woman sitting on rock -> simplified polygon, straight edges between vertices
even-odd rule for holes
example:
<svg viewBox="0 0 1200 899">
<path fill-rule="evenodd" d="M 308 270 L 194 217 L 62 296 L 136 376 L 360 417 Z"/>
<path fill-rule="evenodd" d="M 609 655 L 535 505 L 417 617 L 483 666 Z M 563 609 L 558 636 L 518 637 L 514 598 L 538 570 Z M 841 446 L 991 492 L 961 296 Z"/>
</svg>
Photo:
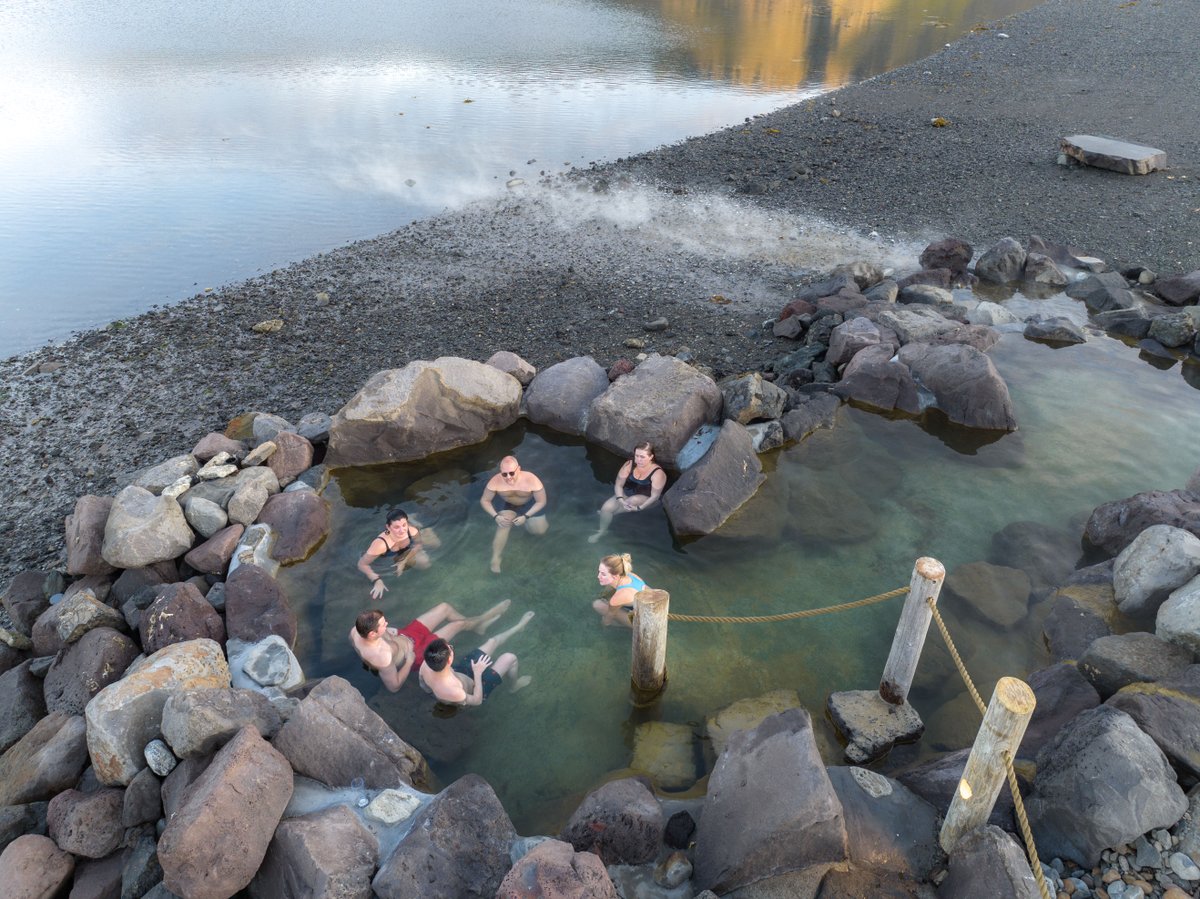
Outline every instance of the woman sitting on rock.
<svg viewBox="0 0 1200 899">
<path fill-rule="evenodd" d="M 599 563 L 597 578 L 601 586 L 610 588 L 614 591 L 608 600 L 598 599 L 593 602 L 593 607 L 601 616 L 602 625 L 630 626 L 632 622 L 632 607 L 638 592 L 649 588 L 643 579 L 632 571 L 631 555 L 627 554 L 605 556 Z"/>
<path fill-rule="evenodd" d="M 357 566 L 372 582 L 371 595 L 377 601 L 387 589 L 382 578 L 371 566 L 380 557 L 391 559 L 398 577 L 409 566 L 425 569 L 430 566 L 430 558 L 424 550 L 420 531 L 410 523 L 407 513 L 402 509 L 397 508 L 388 513 L 385 531 L 375 537 L 358 561 Z"/>
<path fill-rule="evenodd" d="M 600 522 L 598 531 L 589 537 L 589 542 L 595 543 L 606 533 L 615 515 L 627 512 L 641 512 L 658 502 L 667 480 L 666 473 L 654 461 L 654 451 L 650 442 L 642 442 L 635 447 L 632 458 L 622 465 L 614 482 L 614 495 L 605 502 L 599 512 Z"/>
</svg>

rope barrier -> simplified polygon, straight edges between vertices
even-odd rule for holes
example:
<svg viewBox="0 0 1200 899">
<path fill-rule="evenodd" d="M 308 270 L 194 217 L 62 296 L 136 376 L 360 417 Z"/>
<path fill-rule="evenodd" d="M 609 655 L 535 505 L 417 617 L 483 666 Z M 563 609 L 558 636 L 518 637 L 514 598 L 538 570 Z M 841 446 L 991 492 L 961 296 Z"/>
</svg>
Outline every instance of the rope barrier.
<svg viewBox="0 0 1200 899">
<path fill-rule="evenodd" d="M 835 612 L 843 611 L 875 604 L 908 592 L 909 587 L 905 586 L 856 601 L 826 607 L 774 615 L 756 616 L 713 616 L 670 613 L 667 618 L 672 621 L 711 623 L 758 623 L 775 622 L 814 617 Z"/>
<path fill-rule="evenodd" d="M 1052 899 L 1048 886 L 1045 880 L 1038 854 L 1021 795 L 1011 755 L 1006 750 L 1003 755 L 1010 792 L 1014 801 L 1014 808 L 1025 845 L 1031 868 L 1043 899 Z M 986 706 L 976 688 L 956 648 L 946 625 L 937 608 L 935 598 L 931 597 L 926 600 L 932 611 L 932 615 L 947 646 L 960 675 L 981 715 L 986 714 Z"/>
</svg>

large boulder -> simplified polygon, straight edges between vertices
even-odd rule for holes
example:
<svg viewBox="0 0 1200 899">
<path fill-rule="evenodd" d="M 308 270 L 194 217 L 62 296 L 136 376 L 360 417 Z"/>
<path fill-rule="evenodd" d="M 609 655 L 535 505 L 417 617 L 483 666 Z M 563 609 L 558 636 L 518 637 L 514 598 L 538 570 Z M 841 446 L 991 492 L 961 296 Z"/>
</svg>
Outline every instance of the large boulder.
<svg viewBox="0 0 1200 899">
<path fill-rule="evenodd" d="M 1054 592 L 1047 601 L 1050 609 L 1043 622 L 1043 635 L 1053 661 L 1058 662 L 1079 659 L 1095 640 L 1109 635 L 1118 629 L 1119 612 L 1110 584 L 1067 585 Z"/>
<path fill-rule="evenodd" d="M 752 372 L 720 381 L 719 385 L 723 398 L 723 416 L 746 426 L 754 421 L 779 419 L 788 400 L 788 394 L 757 372 Z"/>
<path fill-rule="evenodd" d="M 1171 593 L 1168 598 L 1159 609 L 1156 618 L 1156 636 L 1176 644 L 1195 654 L 1200 653 L 1200 574 Z"/>
<path fill-rule="evenodd" d="M 325 679 L 304 698 L 272 742 L 298 773 L 334 787 L 348 786 L 355 778 L 362 778 L 367 789 L 383 789 L 403 784 L 422 787 L 429 782 L 429 774 L 425 761 L 418 751 L 398 737 L 379 716 L 368 708 L 360 693 L 344 679 L 334 676 Z"/>
<path fill-rule="evenodd" d="M 908 367 L 895 359 L 893 347 L 889 344 L 866 347 L 853 356 L 846 365 L 841 379 L 832 390 L 837 396 L 865 407 L 887 412 L 896 411 L 917 414 L 921 408 L 917 385 Z"/>
<path fill-rule="evenodd" d="M 941 815 L 945 815 L 960 785 L 971 750 L 964 748 L 929 759 L 897 774 L 897 779 L 914 793 L 934 807 Z M 998 795 L 988 819 L 989 823 L 1008 829 L 1014 828 L 1013 804 L 1010 792 L 1003 788 Z"/>
<path fill-rule="evenodd" d="M 938 890 L 938 899 L 977 899 L 983 895 L 993 899 L 1039 899 L 1041 893 L 1022 849 L 1011 836 L 993 825 L 984 825 L 966 833 L 950 851 L 948 873 Z"/>
<path fill-rule="evenodd" d="M 88 749 L 97 778 L 106 785 L 126 785 L 146 764 L 143 752 L 146 744 L 159 736 L 163 706 L 172 691 L 193 687 L 229 687 L 230 675 L 226 660 L 219 644 L 207 639 L 198 639 L 165 647 L 137 664 L 123 679 L 104 688 L 88 704 L 85 711 Z"/>
<path fill-rule="evenodd" d="M 1117 555 L 1145 530 L 1151 526 L 1164 524 L 1187 531 L 1195 536 L 1200 536 L 1200 497 L 1184 489 L 1169 492 L 1151 491 L 1103 504 L 1094 509 L 1085 526 L 1084 538 L 1092 545 L 1110 555 Z"/>
<path fill-rule="evenodd" d="M 272 439 L 277 448 L 270 456 L 266 464 L 274 473 L 280 486 L 283 487 L 289 484 L 312 465 L 314 454 L 314 448 L 311 442 L 299 434 L 287 431 L 281 431 Z"/>
<path fill-rule="evenodd" d="M 699 462 L 687 469 L 662 497 L 664 509 L 675 533 L 682 536 L 712 533 L 744 503 L 751 498 L 765 479 L 749 433 L 743 426 L 731 420 L 726 420 L 712 445 Z"/>
<path fill-rule="evenodd" d="M 124 836 L 121 814 L 123 803 L 123 790 L 109 788 L 90 793 L 68 790 L 58 794 L 50 801 L 47 813 L 49 835 L 60 848 L 75 855 L 93 859 L 103 858 L 116 850 L 120 845 Z"/>
<path fill-rule="evenodd" d="M 164 738 L 176 755 L 181 758 L 207 755 L 217 750 L 247 726 L 252 726 L 266 739 L 271 739 L 282 725 L 279 713 L 266 697 L 252 690 L 217 688 L 183 689 L 172 694 L 163 707 L 161 730 Z"/>
<path fill-rule="evenodd" d="M 1012 431 L 1017 427 L 1013 405 L 1006 385 L 988 356 L 971 346 L 960 344 L 937 346 L 909 343 L 899 350 L 899 361 L 908 366 L 915 379 L 934 394 L 938 408 L 953 422 L 971 428 Z"/>
<path fill-rule="evenodd" d="M 1180 673 L 1193 663 L 1193 652 L 1149 633 L 1134 632 L 1098 638 L 1091 644 L 1078 661 L 1079 670 L 1095 687 L 1102 698 L 1107 698 L 1129 684 L 1156 682 Z"/>
<path fill-rule="evenodd" d="M 882 341 L 881 331 L 877 324 L 864 317 L 855 317 L 835 327 L 831 333 L 829 348 L 825 359 L 828 363 L 837 367 L 847 362 L 859 352 L 867 347 L 880 345 Z"/>
<path fill-rule="evenodd" d="M 206 600 L 194 584 L 183 582 L 162 587 L 153 603 L 142 612 L 139 621 L 139 631 L 143 651 L 149 655 L 171 644 L 204 638 L 223 644 L 225 639 L 225 626 L 219 614 Z"/>
<path fill-rule="evenodd" d="M 55 571 L 37 570 L 28 570 L 19 573 L 10 582 L 2 597 L 3 607 L 17 632 L 26 636 L 30 635 L 34 623 L 50 606 L 50 596 L 63 591 L 63 577 Z"/>
<path fill-rule="evenodd" d="M 841 806 L 816 747 L 810 715 L 802 709 L 792 709 L 769 718 L 753 730 L 734 732 L 711 774 L 697 835 L 694 886 L 721 894 L 765 878 L 823 863 L 845 861 L 849 851 Z M 778 788 L 781 782 L 790 785 L 785 791 Z"/>
<path fill-rule="evenodd" d="M 497 899 L 618 899 L 618 894 L 602 861 L 592 852 L 578 852 L 569 844 L 558 840 L 548 839 L 541 842 L 518 861 L 504 878 L 496 895 Z"/>
<path fill-rule="evenodd" d="M 372 883 L 373 891 L 382 899 L 461 899 L 493 899 L 511 865 L 510 847 L 517 835 L 512 823 L 489 784 L 477 775 L 467 775 L 450 785 L 416 816 L 407 834 L 380 868 Z"/>
<path fill-rule="evenodd" d="M 831 784 L 841 804 L 848 838 L 850 862 L 872 868 L 899 873 L 918 881 L 927 879 L 942 855 L 938 842 L 939 814 L 935 808 L 899 782 L 864 768 L 832 766 L 827 769 Z"/>
<path fill-rule="evenodd" d="M 769 717 L 789 709 L 802 707 L 798 693 L 791 689 L 780 689 L 757 696 L 740 699 L 706 718 L 705 731 L 714 759 L 722 753 L 732 735 L 737 731 L 752 730 Z"/>
<path fill-rule="evenodd" d="M 588 440 L 624 457 L 640 442 L 649 441 L 655 446 L 656 461 L 667 467 L 675 467 L 678 454 L 700 425 L 719 422 L 723 401 L 721 392 L 713 380 L 675 357 L 655 355 L 650 356 L 628 375 L 620 378 L 594 400 L 590 409 L 586 433 Z"/>
<path fill-rule="evenodd" d="M 281 821 L 276 829 L 263 863 L 248 887 L 251 899 L 299 899 L 303 897 L 325 897 L 329 899 L 369 899 L 379 852 L 378 840 L 346 805 L 336 805 L 328 808 Z"/>
<path fill-rule="evenodd" d="M 67 554 L 67 573 L 74 576 L 87 575 L 99 575 L 111 573 L 116 569 L 102 558 L 102 546 L 105 527 L 113 502 L 111 497 L 85 495 L 77 500 L 73 513 L 65 518 L 65 542 Z"/>
<path fill-rule="evenodd" d="M 261 737 L 256 729 L 248 726 L 216 754 L 211 763 L 189 789 L 181 805 L 170 818 L 158 844 L 158 857 L 164 873 L 163 883 L 171 891 L 189 899 L 226 899 L 249 884 L 263 861 L 276 828 L 293 793 L 293 773 L 285 758 Z"/>
<path fill-rule="evenodd" d="M 1068 296 L 1083 301 L 1090 312 L 1097 313 L 1136 308 L 1141 305 L 1141 301 L 1130 291 L 1124 278 L 1117 272 L 1105 272 L 1097 274 L 1090 274 L 1083 278 L 1068 285 L 1065 291 Z"/>
<path fill-rule="evenodd" d="M 55 794 L 74 785 L 78 780 L 88 760 L 85 722 L 81 716 L 71 716 L 61 712 L 52 712 L 43 718 L 16 744 L 7 750 L 0 759 L 0 807 L 50 799 Z"/>
<path fill-rule="evenodd" d="M 325 463 L 333 467 L 422 459 L 434 453 L 484 441 L 489 433 L 514 423 L 518 415 L 522 387 L 515 378 L 489 365 L 453 357 L 442 357 L 434 361 L 414 361 L 403 368 L 378 372 L 334 416 Z"/>
<path fill-rule="evenodd" d="M 974 272 L 981 280 L 1002 284 L 1006 284 L 1023 279 L 1027 251 L 1015 238 L 1005 237 L 983 252 L 975 266 Z"/>
<path fill-rule="evenodd" d="M 1185 530 L 1164 524 L 1150 526 L 1136 536 L 1130 544 L 1117 555 L 1113 567 L 1113 584 L 1118 604 L 1122 612 L 1133 617 L 1143 617 L 1155 614 L 1170 593 L 1200 573 L 1200 538 Z"/>
<path fill-rule="evenodd" d="M 75 862 L 73 856 L 59 849 L 52 840 L 43 835 L 28 834 L 19 837 L 9 844 L 0 855 L 0 883 L 4 884 L 5 896 L 9 899 L 50 899 L 64 894 L 75 870 Z"/>
<path fill-rule="evenodd" d="M 0 754 L 16 743 L 47 713 L 42 682 L 31 670 L 32 660 L 26 660 L 0 676 Z"/>
<path fill-rule="evenodd" d="M 1061 662 L 1035 672 L 1026 680 L 1036 699 L 1036 705 L 1017 752 L 1019 758 L 1033 760 L 1044 745 L 1055 737 L 1061 729 L 1079 713 L 1100 704 L 1100 697 L 1094 686 L 1080 673 L 1076 665 L 1066 662 Z"/>
<path fill-rule="evenodd" d="M 258 565 L 242 564 L 230 573 L 226 582 L 225 595 L 227 637 L 249 643 L 256 642 L 272 634 L 282 637 L 289 646 L 295 643 L 298 628 L 297 620 L 283 587 L 265 570 Z"/>
<path fill-rule="evenodd" d="M 1161 277 L 1155 280 L 1153 287 L 1154 293 L 1167 303 L 1176 306 L 1194 305 L 1200 302 L 1200 271 L 1194 271 L 1185 274 Z"/>
<path fill-rule="evenodd" d="M 89 592 L 81 592 L 67 597 L 43 612 L 33 625 L 31 635 L 34 653 L 39 656 L 52 655 L 78 640 L 92 629 L 103 627 L 123 630 L 125 626 L 124 618 L 118 611 L 98 600 Z"/>
<path fill-rule="evenodd" d="M 944 268 L 950 270 L 953 275 L 960 276 L 966 272 L 974 252 L 972 245 L 959 238 L 947 238 L 931 243 L 924 249 L 919 258 L 919 262 L 923 269 L 933 269 Z"/>
<path fill-rule="evenodd" d="M 1172 826 L 1188 808 L 1186 799 L 1162 750 L 1141 730 L 1129 715 L 1107 705 L 1081 713 L 1038 754 L 1036 780 L 1025 805 L 1040 854 L 1074 860 L 1090 867 L 1098 862 L 1102 850 L 1130 841 L 1155 828 Z"/>
<path fill-rule="evenodd" d="M 142 487 L 131 485 L 122 490 L 115 498 L 105 526 L 102 554 L 104 561 L 117 568 L 129 569 L 144 567 L 156 562 L 174 559 L 189 550 L 195 541 L 195 535 L 188 524 L 181 508 L 173 497 L 157 496 Z"/>
<path fill-rule="evenodd" d="M 1200 665 L 1191 665 L 1186 669 L 1156 683 L 1135 683 L 1124 687 L 1105 703 L 1128 714 L 1137 724 L 1162 750 L 1178 771 L 1186 772 L 1192 780 L 1200 776 Z"/>
<path fill-rule="evenodd" d="M 579 851 L 594 851 L 605 865 L 620 864 L 636 865 L 652 861 L 657 855 L 663 839 L 665 823 L 662 809 L 646 781 L 639 778 L 625 778 L 607 783 L 588 795 L 572 815 L 560 837 Z"/>
<path fill-rule="evenodd" d="M 102 627 L 88 632 L 83 638 L 58 653 L 45 677 L 44 694 L 47 710 L 82 716 L 87 705 L 98 692 L 121 678 L 127 669 L 141 653 L 137 645 L 130 637 L 112 628 Z"/>
<path fill-rule="evenodd" d="M 270 525 L 277 535 L 272 554 L 277 561 L 284 565 L 304 560 L 316 549 L 330 532 L 331 524 L 331 514 L 329 502 L 313 490 L 300 490 L 280 493 L 267 499 L 258 516 L 258 521 Z"/>
<path fill-rule="evenodd" d="M 234 552 L 245 530 L 245 526 L 241 524 L 232 524 L 213 534 L 203 543 L 195 547 L 185 555 L 184 560 L 189 566 L 200 573 L 220 576 L 225 573 Z"/>
<path fill-rule="evenodd" d="M 556 364 L 539 372 L 529 385 L 525 395 L 527 415 L 530 420 L 568 434 L 582 435 L 586 429 L 589 409 L 593 401 L 609 387 L 608 375 L 591 356 L 573 358 Z"/>
<path fill-rule="evenodd" d="M 960 327 L 959 323 L 949 320 L 933 307 L 920 305 L 899 308 L 886 308 L 879 312 L 876 317 L 878 323 L 894 332 L 902 345 L 917 342 L 927 341 L 941 335 L 956 331 Z"/>
</svg>

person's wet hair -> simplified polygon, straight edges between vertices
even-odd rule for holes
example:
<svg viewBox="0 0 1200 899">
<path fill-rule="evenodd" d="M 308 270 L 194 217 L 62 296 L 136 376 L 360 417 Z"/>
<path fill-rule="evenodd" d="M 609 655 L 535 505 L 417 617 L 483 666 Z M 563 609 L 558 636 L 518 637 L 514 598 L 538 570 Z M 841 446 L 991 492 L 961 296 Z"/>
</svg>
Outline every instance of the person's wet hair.
<svg viewBox="0 0 1200 899">
<path fill-rule="evenodd" d="M 393 522 L 401 520 L 408 520 L 408 515 L 406 511 L 401 508 L 394 508 L 388 514 L 386 520 L 386 524 L 390 525 Z"/>
<path fill-rule="evenodd" d="M 635 446 L 633 451 L 643 450 L 651 455 L 652 459 L 655 457 L 655 452 L 652 444 L 648 441 L 643 441 Z"/>
<path fill-rule="evenodd" d="M 449 660 L 451 652 L 451 646 L 445 639 L 437 638 L 427 644 L 424 653 L 424 662 L 432 671 L 440 671 L 444 670 Z"/>
<path fill-rule="evenodd" d="M 363 611 L 357 617 L 355 623 L 355 627 L 360 636 L 365 638 L 373 631 L 377 628 L 384 615 L 383 611 L 378 609 Z"/>
</svg>

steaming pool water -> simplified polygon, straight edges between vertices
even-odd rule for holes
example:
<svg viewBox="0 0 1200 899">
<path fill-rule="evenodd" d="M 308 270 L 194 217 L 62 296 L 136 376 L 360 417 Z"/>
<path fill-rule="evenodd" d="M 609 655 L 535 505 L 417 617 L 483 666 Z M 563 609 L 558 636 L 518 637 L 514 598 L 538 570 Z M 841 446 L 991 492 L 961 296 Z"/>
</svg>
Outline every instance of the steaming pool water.
<svg viewBox="0 0 1200 899">
<path fill-rule="evenodd" d="M 762 458 L 768 479 L 752 500 L 715 535 L 682 543 L 673 539 L 663 513 L 618 517 L 607 537 L 595 546 L 586 542 L 622 458 L 574 439 L 521 422 L 484 443 L 415 463 L 336 471 L 324 493 L 334 506 L 331 537 L 307 560 L 280 573 L 302 623 L 296 651 L 309 677 L 345 676 L 402 738 L 419 748 L 443 783 L 473 771 L 491 782 L 521 833 L 555 832 L 587 791 L 630 764 L 637 726 L 652 720 L 690 727 L 695 778 L 711 769 L 711 753 L 703 740 L 705 718 L 737 700 L 780 689 L 795 690 L 814 717 L 826 762 L 841 761 L 836 738 L 822 711 L 830 691 L 876 687 L 903 599 L 829 616 L 776 624 L 670 624 L 667 690 L 650 709 L 634 709 L 629 694 L 630 631 L 601 626 L 589 603 L 600 594 L 594 569 L 605 552 L 629 552 L 646 582 L 671 594 L 671 611 L 726 615 L 770 614 L 854 600 L 907 584 L 914 560 L 926 554 L 953 568 L 977 560 L 1010 565 L 992 535 L 1014 522 L 1030 523 L 1072 563 L 1079 559 L 1082 525 L 1095 505 L 1145 490 L 1178 488 L 1195 468 L 1194 438 L 1200 431 L 1194 365 L 1161 370 L 1118 341 L 1091 333 L 1086 345 L 1055 350 L 1008 332 L 990 354 L 1010 388 L 1021 430 L 999 437 L 896 420 L 843 406 L 834 429 Z M 497 630 L 533 609 L 537 617 L 508 644 L 534 682 L 525 692 L 497 691 L 482 707 L 439 718 L 431 698 L 411 682 L 394 695 L 360 665 L 346 636 L 358 611 L 380 605 L 396 627 L 443 600 L 472 615 L 505 597 L 514 602 Z M 944 594 L 940 605 L 982 693 L 1001 675 L 1023 676 L 1047 663 L 1040 626 L 1048 605 L 1036 590 L 1027 617 L 1006 631 L 984 624 Z M 931 632 L 910 698 L 928 727 L 918 745 L 896 749 L 882 765 L 887 771 L 932 752 L 969 745 L 977 722 L 960 710 L 962 685 L 953 675 L 937 634 Z M 541 537 L 517 531 L 507 546 L 502 575 L 488 571 L 493 525 L 477 504 L 487 479 L 510 452 L 548 488 L 550 531 Z M 376 604 L 355 563 L 394 505 L 401 505 L 442 539 L 431 568 L 388 577 L 389 592 Z M 458 647 L 474 647 L 475 634 L 456 637 Z"/>
</svg>

